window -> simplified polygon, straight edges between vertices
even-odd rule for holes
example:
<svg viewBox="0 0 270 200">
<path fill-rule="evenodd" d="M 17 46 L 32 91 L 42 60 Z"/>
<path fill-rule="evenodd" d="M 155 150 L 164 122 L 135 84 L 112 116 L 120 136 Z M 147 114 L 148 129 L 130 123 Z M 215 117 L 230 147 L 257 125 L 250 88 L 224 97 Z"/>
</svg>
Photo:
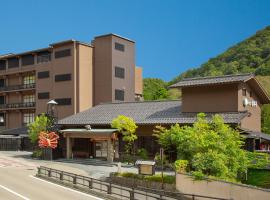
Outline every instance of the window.
<svg viewBox="0 0 270 200">
<path fill-rule="evenodd" d="M 0 126 L 5 126 L 5 114 L 4 113 L 0 113 Z"/>
<path fill-rule="evenodd" d="M 49 99 L 50 94 L 48 93 L 50 92 L 44 92 L 42 93 L 38 93 L 38 99 Z"/>
<path fill-rule="evenodd" d="M 34 55 L 24 55 L 26 56 L 22 56 L 21 62 L 22 60 L 22 66 L 33 65 L 34 63 Z"/>
<path fill-rule="evenodd" d="M 48 62 L 51 61 L 51 52 L 47 51 L 43 51 L 45 52 L 38 52 L 37 55 L 37 61 L 38 65 L 40 63 Z"/>
<path fill-rule="evenodd" d="M 116 89 L 115 92 L 115 100 L 122 101 L 124 101 L 124 90 L 122 90 Z"/>
<path fill-rule="evenodd" d="M 23 113 L 23 123 L 26 125 L 31 123 L 34 122 L 35 116 L 35 114 L 33 113 Z"/>
<path fill-rule="evenodd" d="M 59 105 L 71 105 L 71 98 L 58 98 L 60 99 L 55 99 L 55 100 L 58 104 Z"/>
<path fill-rule="evenodd" d="M 5 103 L 5 96 L 0 96 L 0 105 L 6 104 Z"/>
<path fill-rule="evenodd" d="M 12 58 L 8 59 L 8 68 L 15 68 L 19 67 L 19 58 Z"/>
<path fill-rule="evenodd" d="M 55 75 L 55 82 L 66 81 L 72 80 L 71 79 L 71 74 L 61 74 L 59 75 Z"/>
<path fill-rule="evenodd" d="M 59 58 L 70 56 L 71 56 L 71 49 L 66 49 L 64 50 L 56 51 L 55 53 L 55 57 L 56 59 Z"/>
<path fill-rule="evenodd" d="M 35 95 L 24 95 L 23 98 L 23 103 L 31 103 L 35 102 Z"/>
<path fill-rule="evenodd" d="M 23 84 L 25 85 L 34 84 L 35 82 L 35 76 L 33 75 L 27 75 L 29 76 L 25 76 L 23 79 Z"/>
<path fill-rule="evenodd" d="M 5 87 L 5 80 L 4 79 L 0 79 L 0 88 L 3 87 Z"/>
<path fill-rule="evenodd" d="M 38 72 L 38 79 L 49 78 L 49 71 L 44 71 L 42 72 Z"/>
<path fill-rule="evenodd" d="M 123 51 L 124 53 L 125 48 L 126 47 L 122 44 L 115 42 L 115 49 L 121 51 Z"/>
<path fill-rule="evenodd" d="M 124 79 L 125 77 L 125 69 L 117 66 L 115 68 L 115 77 Z"/>
<path fill-rule="evenodd" d="M 0 60 L 0 70 L 6 70 L 6 61 L 4 60 Z"/>
<path fill-rule="evenodd" d="M 246 89 L 242 89 L 242 95 L 245 96 L 247 95 L 247 90 Z"/>
</svg>

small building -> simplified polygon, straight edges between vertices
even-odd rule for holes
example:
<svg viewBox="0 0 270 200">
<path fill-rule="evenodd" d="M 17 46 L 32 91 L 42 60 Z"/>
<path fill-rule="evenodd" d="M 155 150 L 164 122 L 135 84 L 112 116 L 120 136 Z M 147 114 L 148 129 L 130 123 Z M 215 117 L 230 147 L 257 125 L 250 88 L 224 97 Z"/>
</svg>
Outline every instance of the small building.
<svg viewBox="0 0 270 200">
<path fill-rule="evenodd" d="M 121 134 L 112 129 L 110 125 L 113 119 L 120 115 L 124 115 L 133 118 L 138 126 L 136 133 L 139 139 L 135 142 L 135 149 L 145 148 L 152 157 L 159 151 L 159 147 L 153 135 L 154 126 L 161 125 L 167 128 L 176 123 L 184 125 L 193 124 L 196 120 L 197 113 L 204 112 L 209 121 L 214 114 L 220 114 L 226 123 L 234 127 L 238 127 L 246 138 L 246 149 L 251 151 L 258 150 L 262 148 L 269 148 L 270 139 L 268 135 L 261 133 L 261 105 L 270 103 L 270 99 L 262 87 L 253 74 L 242 74 L 240 75 L 235 75 L 189 79 L 185 79 L 171 86 L 173 88 L 180 88 L 182 91 L 182 100 L 130 102 L 120 102 L 101 104 L 80 113 L 70 116 L 59 121 L 63 132 L 72 129 L 81 129 L 89 124 L 95 130 L 106 130 L 109 135 L 106 140 L 101 141 L 96 139 L 97 135 L 105 133 L 88 134 L 87 139 L 78 137 L 75 130 L 69 132 L 70 139 L 66 139 L 66 145 L 61 147 L 66 150 L 62 152 L 63 156 L 71 157 L 67 153 L 79 147 L 88 152 L 93 157 L 99 157 L 98 150 L 110 152 L 114 151 L 114 158 L 119 158 L 124 150 L 123 148 L 124 144 L 121 138 Z M 113 142 L 113 147 L 108 144 Z M 63 137 L 68 137 L 64 133 Z M 114 133 L 114 139 L 111 139 Z M 112 147 L 111 151 L 107 151 Z M 86 132 L 81 134 L 86 135 Z"/>
</svg>

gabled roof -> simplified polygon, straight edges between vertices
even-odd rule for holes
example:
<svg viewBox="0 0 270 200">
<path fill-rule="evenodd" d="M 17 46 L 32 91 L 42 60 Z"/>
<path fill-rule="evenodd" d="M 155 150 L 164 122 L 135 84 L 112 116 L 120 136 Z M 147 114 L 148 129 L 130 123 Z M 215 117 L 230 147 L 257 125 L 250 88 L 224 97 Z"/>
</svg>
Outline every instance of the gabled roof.
<svg viewBox="0 0 270 200">
<path fill-rule="evenodd" d="M 87 110 L 83 112 L 70 116 L 59 121 L 59 125 L 110 125 L 113 119 L 120 115 L 124 115 L 133 118 L 138 125 L 143 125 L 150 124 L 148 125 L 165 124 L 173 124 L 177 123 L 184 124 L 190 124 L 196 122 L 197 113 L 181 113 L 181 101 L 177 100 L 178 101 L 155 101 L 133 102 L 112 103 L 106 104 L 101 104 Z M 246 115 L 247 117 L 247 112 L 227 112 L 222 113 L 206 113 L 209 121 L 214 114 L 219 114 L 223 117 L 225 122 L 232 124 L 238 124 Z"/>
<path fill-rule="evenodd" d="M 171 88 L 183 87 L 194 86 L 202 85 L 217 84 L 231 83 L 238 82 L 245 82 L 252 78 L 254 78 L 254 74 L 238 74 L 236 75 L 227 75 L 223 76 L 207 77 L 189 78 L 184 79 L 175 84 L 172 85 Z"/>
<path fill-rule="evenodd" d="M 170 86 L 170 88 L 176 88 L 191 87 L 212 85 L 221 84 L 227 84 L 244 82 L 249 84 L 250 85 L 261 100 L 261 103 L 265 104 L 269 104 L 270 103 L 270 99 L 266 92 L 260 83 L 256 79 L 254 74 L 250 73 L 247 74 L 243 74 L 229 75 L 210 77 L 189 78 L 188 78 L 178 82 Z"/>
</svg>

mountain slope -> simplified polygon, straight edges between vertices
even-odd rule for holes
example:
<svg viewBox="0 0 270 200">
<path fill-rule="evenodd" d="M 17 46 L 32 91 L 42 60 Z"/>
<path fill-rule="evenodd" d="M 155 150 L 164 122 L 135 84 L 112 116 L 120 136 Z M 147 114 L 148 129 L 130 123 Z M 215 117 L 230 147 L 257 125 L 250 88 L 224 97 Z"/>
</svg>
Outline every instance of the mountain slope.
<svg viewBox="0 0 270 200">
<path fill-rule="evenodd" d="M 228 50 L 214 58 L 211 59 L 207 62 L 201 65 L 199 68 L 191 69 L 181 74 L 169 82 L 170 85 L 184 78 L 196 77 L 205 76 L 212 76 L 221 75 L 242 73 L 253 72 L 259 75 L 270 75 L 270 25 L 264 29 L 259 31 L 251 37 L 228 49 Z"/>
</svg>

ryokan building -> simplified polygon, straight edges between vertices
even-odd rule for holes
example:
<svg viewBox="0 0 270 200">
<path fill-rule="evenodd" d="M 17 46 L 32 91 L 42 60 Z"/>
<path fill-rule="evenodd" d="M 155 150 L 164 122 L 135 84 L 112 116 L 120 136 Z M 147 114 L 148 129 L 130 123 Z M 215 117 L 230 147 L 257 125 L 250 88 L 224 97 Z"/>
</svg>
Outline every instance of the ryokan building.
<svg viewBox="0 0 270 200">
<path fill-rule="evenodd" d="M 136 133 L 138 138 L 135 144 L 135 149 L 145 148 L 150 155 L 154 156 L 159 150 L 159 146 L 153 134 L 156 125 L 160 125 L 167 127 L 177 123 L 182 125 L 186 125 L 194 123 L 198 113 L 203 112 L 207 115 L 209 121 L 214 114 L 220 114 L 226 123 L 240 130 L 242 135 L 246 138 L 246 149 L 251 150 L 270 151 L 270 136 L 261 132 L 261 108 L 263 104 L 269 104 L 270 100 L 265 91 L 253 74 L 241 74 L 239 75 L 230 75 L 226 76 L 185 79 L 171 86 L 173 88 L 178 88 L 182 90 L 182 100 L 166 101 L 119 102 L 100 104 L 83 112 L 62 119 L 59 123 L 62 127 L 61 133 L 62 143 L 60 146 L 63 157 L 104 157 L 110 160 L 118 158 L 124 150 L 124 145 L 120 135 L 115 129 L 111 129 L 110 125 L 113 119 L 120 115 L 124 115 L 133 118 L 138 126 Z"/>
<path fill-rule="evenodd" d="M 142 69 L 135 66 L 135 42 L 129 39 L 113 34 L 108 34 L 95 37 L 90 44 L 74 40 L 69 40 L 50 44 L 49 47 L 21 53 L 17 54 L 0 55 L 0 129 L 5 130 L 12 130 L 3 133 L 13 134 L 20 128 L 33 121 L 35 116 L 46 111 L 47 102 L 53 98 L 58 104 L 58 118 L 60 119 L 83 111 L 103 102 L 132 101 L 142 97 Z"/>
</svg>

